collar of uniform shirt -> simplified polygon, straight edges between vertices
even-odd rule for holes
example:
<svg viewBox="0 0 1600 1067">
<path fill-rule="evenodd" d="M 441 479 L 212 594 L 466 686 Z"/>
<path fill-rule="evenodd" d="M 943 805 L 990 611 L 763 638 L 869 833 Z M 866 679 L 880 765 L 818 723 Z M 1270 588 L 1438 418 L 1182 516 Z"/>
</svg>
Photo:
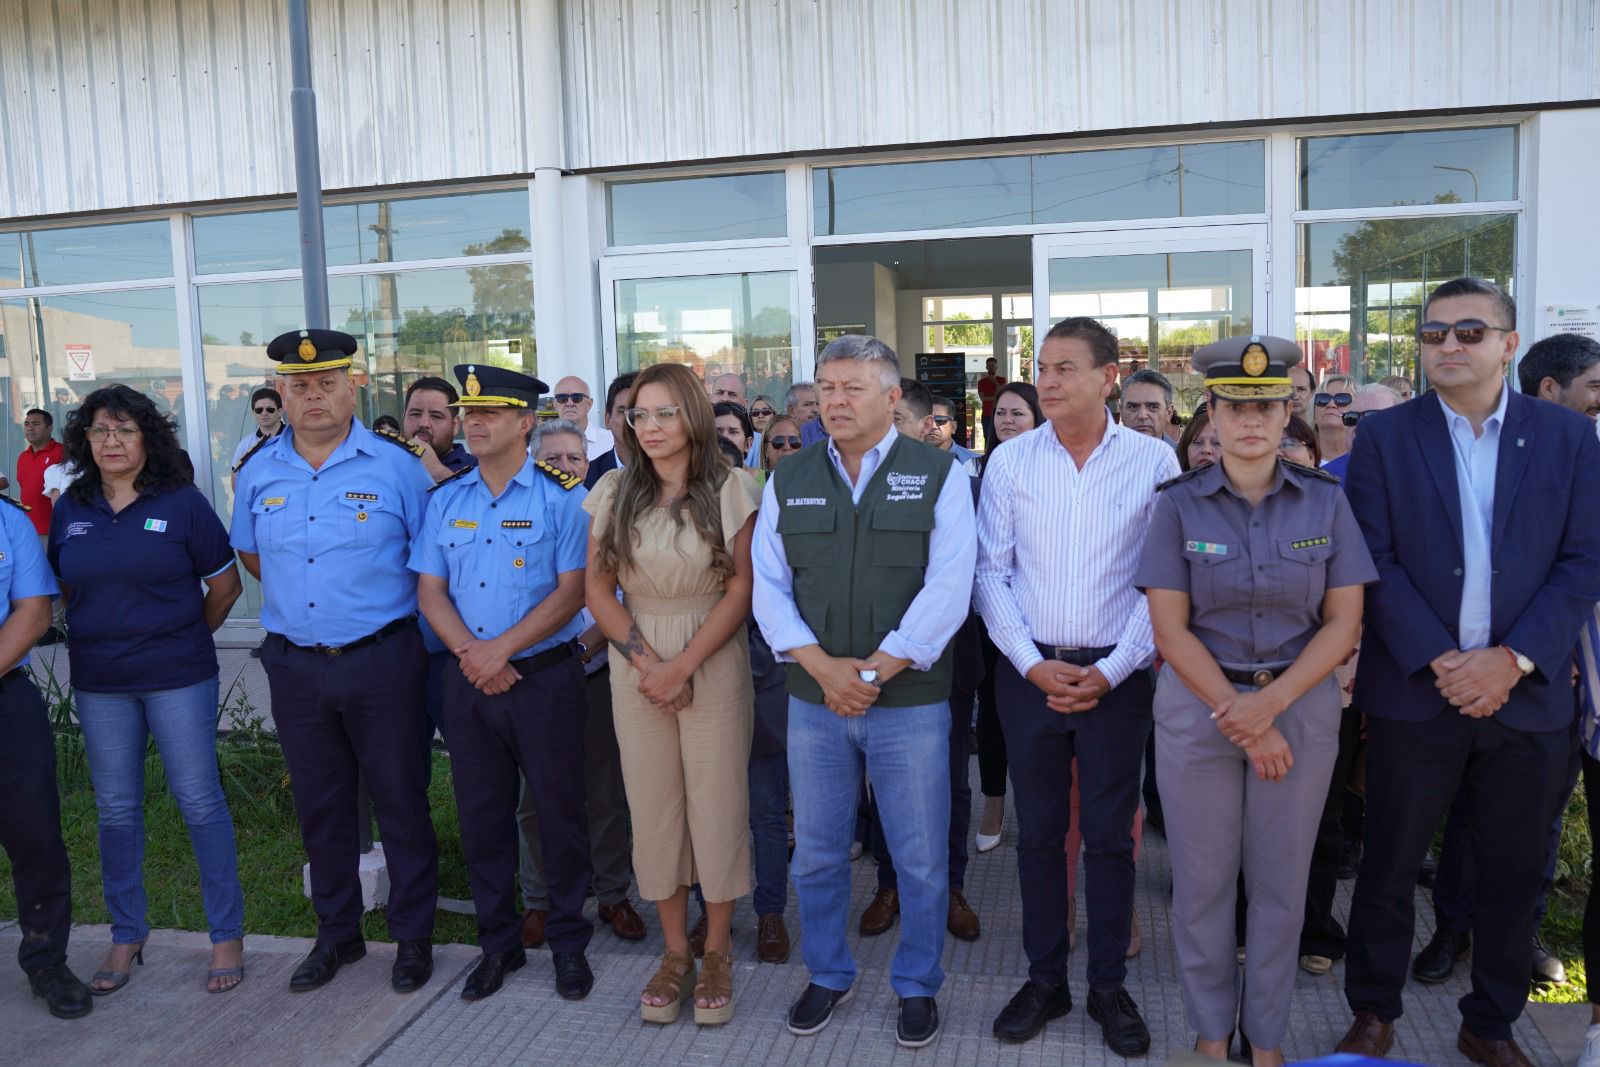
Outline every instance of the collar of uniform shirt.
<svg viewBox="0 0 1600 1067">
<path fill-rule="evenodd" d="M 1209 496 L 1225 490 L 1239 499 L 1245 499 L 1234 489 L 1220 461 L 1213 465 L 1213 470 L 1199 476 L 1201 480 L 1200 487 L 1196 490 L 1198 495 Z M 1272 496 L 1287 484 L 1298 490 L 1304 491 L 1303 476 L 1279 463 L 1276 467 L 1272 483 L 1264 496 Z"/>
</svg>

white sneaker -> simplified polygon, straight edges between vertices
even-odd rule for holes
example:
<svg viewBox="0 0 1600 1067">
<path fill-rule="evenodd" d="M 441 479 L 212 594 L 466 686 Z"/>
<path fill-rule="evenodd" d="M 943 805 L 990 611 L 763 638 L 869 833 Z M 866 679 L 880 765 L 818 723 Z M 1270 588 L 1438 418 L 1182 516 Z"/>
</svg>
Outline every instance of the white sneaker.
<svg viewBox="0 0 1600 1067">
<path fill-rule="evenodd" d="M 1600 1067 L 1600 1024 L 1591 1024 L 1586 1031 L 1585 1044 L 1584 1049 L 1577 1063 L 1577 1067 Z"/>
</svg>

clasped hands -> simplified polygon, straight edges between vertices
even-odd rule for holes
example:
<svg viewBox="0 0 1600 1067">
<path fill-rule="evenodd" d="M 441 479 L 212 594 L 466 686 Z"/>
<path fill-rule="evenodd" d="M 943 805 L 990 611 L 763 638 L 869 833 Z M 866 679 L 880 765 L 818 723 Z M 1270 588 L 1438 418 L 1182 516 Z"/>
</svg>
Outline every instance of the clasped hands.
<svg viewBox="0 0 1600 1067">
<path fill-rule="evenodd" d="M 1029 669 L 1026 678 L 1046 695 L 1046 704 L 1051 710 L 1064 714 L 1083 712 L 1094 708 L 1111 687 L 1109 682 L 1097 667 L 1076 665 L 1054 660 L 1044 660 Z"/>
<path fill-rule="evenodd" d="M 823 656 L 806 668 L 823 689 L 824 704 L 842 718 L 863 716 L 879 697 L 882 684 L 910 665 L 912 661 L 891 655 L 879 649 L 867 659 Z M 878 682 L 865 682 L 861 677 L 862 671 L 876 671 Z"/>
<path fill-rule="evenodd" d="M 1446 699 L 1464 715 L 1471 717 L 1485 717 L 1493 714 L 1506 703 L 1512 689 L 1522 677 L 1522 673 L 1504 647 L 1494 646 L 1470 651 L 1451 650 L 1435 658 L 1429 665 L 1436 675 L 1436 687 Z"/>
<path fill-rule="evenodd" d="M 451 651 L 457 657 L 460 668 L 469 683 L 487 695 L 499 695 L 505 693 L 521 679 L 521 675 L 510 663 L 510 653 L 501 649 L 496 640 L 471 639 Z"/>
<path fill-rule="evenodd" d="M 1215 706 L 1211 716 L 1217 727 L 1229 741 L 1245 751 L 1259 779 L 1272 782 L 1282 781 L 1293 766 L 1293 756 L 1286 740 L 1274 725 L 1275 718 L 1286 709 L 1277 696 L 1266 688 L 1234 693 Z"/>
</svg>

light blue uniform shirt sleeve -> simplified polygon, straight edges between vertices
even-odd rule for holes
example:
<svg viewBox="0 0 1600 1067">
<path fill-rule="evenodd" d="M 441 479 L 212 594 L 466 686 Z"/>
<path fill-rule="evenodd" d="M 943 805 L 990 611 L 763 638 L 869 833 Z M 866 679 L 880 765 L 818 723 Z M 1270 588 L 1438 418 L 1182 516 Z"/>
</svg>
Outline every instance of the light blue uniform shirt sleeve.
<svg viewBox="0 0 1600 1067">
<path fill-rule="evenodd" d="M 414 462 L 407 458 L 407 454 L 401 453 L 398 458 L 396 484 L 399 489 L 403 515 L 408 535 L 414 539 L 423 527 L 430 509 L 433 494 L 429 492 L 435 482 L 420 462 Z"/>
<path fill-rule="evenodd" d="M 819 643 L 803 619 L 793 599 L 793 577 L 777 527 L 779 510 L 774 491 L 774 478 L 769 475 L 765 485 L 752 541 L 752 565 L 755 578 L 752 601 L 753 610 L 762 633 L 778 662 L 795 662 L 791 650 Z"/>
<path fill-rule="evenodd" d="M 558 575 L 573 571 L 585 569 L 587 560 L 587 545 L 590 527 L 589 515 L 582 505 L 588 491 L 581 486 L 570 490 L 560 490 L 560 496 L 553 508 L 558 522 L 557 543 L 555 568 Z"/>
<path fill-rule="evenodd" d="M 438 534 L 445 504 L 439 492 L 431 495 L 421 527 L 413 536 L 407 567 L 414 572 L 445 578 L 449 576 L 444 554 L 439 544 Z"/>
<path fill-rule="evenodd" d="M 922 587 L 902 617 L 900 626 L 885 637 L 880 648 L 891 656 L 910 660 L 914 670 L 927 671 L 933 666 L 965 620 L 971 601 L 977 552 L 976 526 L 969 477 L 961 463 L 953 461 L 953 469 L 948 473 L 935 506 L 935 522 L 929 544 L 929 560 Z"/>
<path fill-rule="evenodd" d="M 251 506 L 254 495 L 254 481 L 253 472 L 256 468 L 248 464 L 240 473 L 236 485 L 234 497 L 234 508 L 230 525 L 230 545 L 237 551 L 259 554 Z M 254 460 L 261 461 L 263 457 L 258 453 Z"/>
<path fill-rule="evenodd" d="M 38 596 L 55 596 L 59 594 L 59 586 L 50 568 L 43 548 L 27 514 L 17 508 L 0 505 L 3 510 L 6 536 L 10 543 L 8 557 L 12 563 L 6 607 L 9 614 L 9 601 Z"/>
</svg>

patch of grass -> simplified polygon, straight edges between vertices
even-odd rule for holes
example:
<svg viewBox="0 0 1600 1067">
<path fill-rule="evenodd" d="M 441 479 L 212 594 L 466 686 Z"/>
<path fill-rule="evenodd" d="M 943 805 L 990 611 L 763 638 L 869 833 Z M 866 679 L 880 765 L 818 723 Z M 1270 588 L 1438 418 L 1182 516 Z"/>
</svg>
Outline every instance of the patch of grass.
<svg viewBox="0 0 1600 1067">
<path fill-rule="evenodd" d="M 1593 876 L 1593 850 L 1588 831 L 1588 816 L 1584 786 L 1581 779 L 1569 800 L 1564 815 L 1554 886 L 1548 897 L 1548 914 L 1541 930 L 1547 950 L 1563 961 L 1568 980 L 1561 985 L 1536 988 L 1530 998 L 1537 1003 L 1585 1003 L 1588 999 L 1587 983 L 1582 944 L 1582 919 Z"/>
<path fill-rule="evenodd" d="M 232 729 L 218 741 L 219 771 L 234 823 L 247 933 L 308 937 L 315 935 L 316 917 L 302 890 L 303 851 L 282 750 L 236 681 L 220 701 L 219 718 L 226 717 Z M 106 923 L 110 920 L 101 889 L 97 813 L 80 731 L 72 715 L 72 697 L 47 668 L 35 676 L 49 710 L 56 739 L 63 832 L 73 870 L 73 921 L 79 923 Z M 148 918 L 153 927 L 203 931 L 207 929 L 197 867 L 184 822 L 167 787 L 162 763 L 152 743 L 146 761 L 144 882 L 148 900 Z M 463 898 L 470 896 L 447 757 L 435 752 L 428 796 L 439 847 L 441 895 Z M 476 944 L 475 918 L 443 911 L 436 915 L 435 942 Z M 0 852 L 0 916 L 14 917 L 18 912 L 8 862 Z M 368 940 L 389 940 L 382 911 L 365 914 L 362 929 Z"/>
</svg>

